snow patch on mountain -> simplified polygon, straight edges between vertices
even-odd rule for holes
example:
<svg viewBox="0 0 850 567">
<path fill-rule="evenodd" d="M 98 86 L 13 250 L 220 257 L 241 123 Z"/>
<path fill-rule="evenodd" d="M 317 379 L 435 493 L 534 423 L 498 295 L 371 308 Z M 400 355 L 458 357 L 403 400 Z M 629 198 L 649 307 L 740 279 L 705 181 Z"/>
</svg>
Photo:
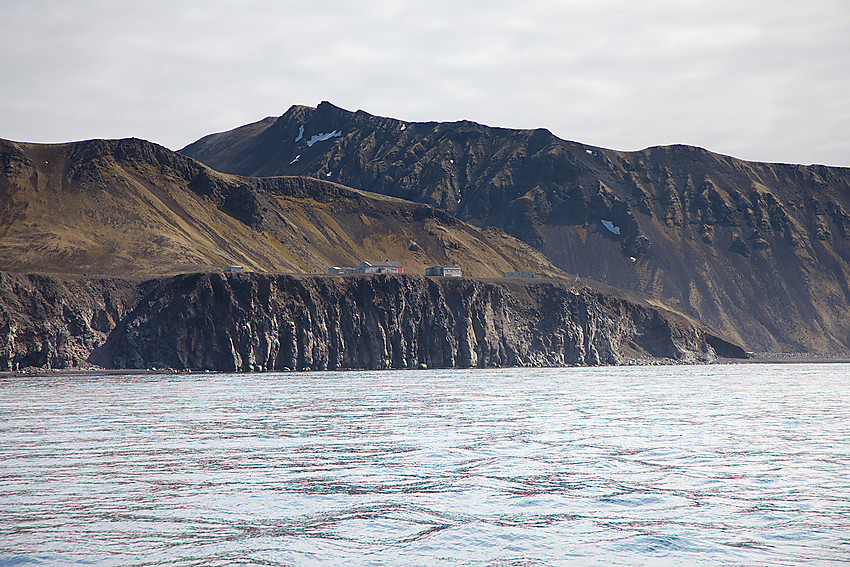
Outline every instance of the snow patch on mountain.
<svg viewBox="0 0 850 567">
<path fill-rule="evenodd" d="M 341 136 L 341 130 L 336 130 L 331 132 L 325 133 L 320 133 L 312 136 L 307 142 L 308 147 L 312 147 L 315 143 L 328 140 L 332 138 Z"/>
<path fill-rule="evenodd" d="M 611 232 L 616 235 L 620 235 L 621 231 L 620 227 L 614 225 L 612 221 L 605 220 L 601 220 L 601 222 L 605 227 L 607 229 Z"/>
</svg>

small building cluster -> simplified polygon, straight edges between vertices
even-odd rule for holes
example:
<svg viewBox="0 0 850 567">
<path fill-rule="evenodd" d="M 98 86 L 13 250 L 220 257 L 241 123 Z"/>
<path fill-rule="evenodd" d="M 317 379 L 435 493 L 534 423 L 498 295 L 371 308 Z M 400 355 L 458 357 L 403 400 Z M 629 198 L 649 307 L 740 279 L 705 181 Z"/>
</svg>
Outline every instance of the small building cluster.
<svg viewBox="0 0 850 567">
<path fill-rule="evenodd" d="M 389 274 L 399 274 L 403 272 L 403 267 L 401 263 L 388 261 L 382 262 L 369 262 L 365 261 L 355 268 L 347 267 L 341 267 L 333 266 L 328 269 L 328 274 L 353 274 L 357 273 L 372 274 L 380 273 Z"/>
<path fill-rule="evenodd" d="M 387 261 L 381 262 L 371 262 L 365 261 L 356 267 L 343 267 L 333 266 L 328 269 L 328 274 L 334 275 L 355 274 L 403 274 L 403 266 L 400 262 Z M 463 272 L 459 266 L 451 265 L 436 265 L 425 269 L 425 276 L 452 277 L 463 277 Z M 542 276 L 534 272 L 503 272 L 503 278 L 528 279 L 537 279 Z M 243 266 L 237 265 L 231 265 L 224 268 L 224 273 L 239 273 L 244 272 Z"/>
<path fill-rule="evenodd" d="M 355 268 L 333 266 L 328 269 L 328 274 L 334 275 L 355 274 L 376 274 L 380 273 L 389 274 L 399 274 L 403 273 L 403 267 L 401 263 L 388 261 L 382 262 L 369 262 L 365 261 Z M 425 269 L 425 276 L 462 277 L 463 273 L 461 268 L 457 266 L 442 265 L 438 265 Z"/>
</svg>

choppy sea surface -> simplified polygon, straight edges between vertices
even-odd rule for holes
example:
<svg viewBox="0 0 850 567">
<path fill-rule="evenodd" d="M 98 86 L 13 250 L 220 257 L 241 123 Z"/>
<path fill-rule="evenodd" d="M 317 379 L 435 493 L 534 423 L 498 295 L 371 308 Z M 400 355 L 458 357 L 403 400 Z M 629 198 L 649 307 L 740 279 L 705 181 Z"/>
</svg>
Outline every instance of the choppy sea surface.
<svg viewBox="0 0 850 567">
<path fill-rule="evenodd" d="M 850 364 L 744 364 L 697 366 L 235 374 L 62 375 L 0 378 L 0 565 L 218 565 L 366 566 L 757 565 L 850 565 Z"/>
</svg>

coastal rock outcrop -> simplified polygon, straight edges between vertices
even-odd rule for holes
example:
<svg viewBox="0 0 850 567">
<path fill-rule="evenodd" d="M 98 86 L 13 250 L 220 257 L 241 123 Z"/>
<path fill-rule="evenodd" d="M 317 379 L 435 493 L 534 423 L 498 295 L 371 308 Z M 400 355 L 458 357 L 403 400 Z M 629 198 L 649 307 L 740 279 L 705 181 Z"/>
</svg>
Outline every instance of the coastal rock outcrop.
<svg viewBox="0 0 850 567">
<path fill-rule="evenodd" d="M 5 274 L 0 282 L 0 370 L 33 366 L 64 368 L 93 364 L 107 368 L 163 368 L 233 371 L 533 366 L 620 364 L 631 360 L 668 359 L 683 362 L 710 361 L 719 356 L 745 356 L 744 351 L 683 316 L 609 294 L 557 280 L 525 282 L 389 275 L 336 277 L 328 276 L 202 273 L 143 281 L 66 279 Z"/>
<path fill-rule="evenodd" d="M 71 277 L 61 278 L 38 275 L 25 275 L 0 272 L 0 370 L 16 370 L 28 367 L 55 368 L 71 368 L 85 366 L 93 350 L 104 343 L 109 334 L 127 314 L 151 283 L 118 279 L 76 278 Z"/>
</svg>

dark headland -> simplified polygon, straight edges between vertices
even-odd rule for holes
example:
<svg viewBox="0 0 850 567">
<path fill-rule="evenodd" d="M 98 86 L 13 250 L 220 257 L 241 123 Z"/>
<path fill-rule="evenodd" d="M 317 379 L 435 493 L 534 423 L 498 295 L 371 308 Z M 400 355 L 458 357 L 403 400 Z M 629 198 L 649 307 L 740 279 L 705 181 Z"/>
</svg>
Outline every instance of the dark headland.
<svg viewBox="0 0 850 567">
<path fill-rule="evenodd" d="M 557 280 L 522 282 L 399 275 L 331 276 L 203 273 L 144 280 L 0 274 L 0 303 L 5 320 L 0 369 L 97 367 L 135 369 L 158 368 L 233 371 L 268 371 L 460 367 L 551 366 L 617 364 L 664 360 L 672 362 L 710 362 L 722 357 L 745 357 L 743 350 L 690 319 L 659 308 Z"/>
</svg>

